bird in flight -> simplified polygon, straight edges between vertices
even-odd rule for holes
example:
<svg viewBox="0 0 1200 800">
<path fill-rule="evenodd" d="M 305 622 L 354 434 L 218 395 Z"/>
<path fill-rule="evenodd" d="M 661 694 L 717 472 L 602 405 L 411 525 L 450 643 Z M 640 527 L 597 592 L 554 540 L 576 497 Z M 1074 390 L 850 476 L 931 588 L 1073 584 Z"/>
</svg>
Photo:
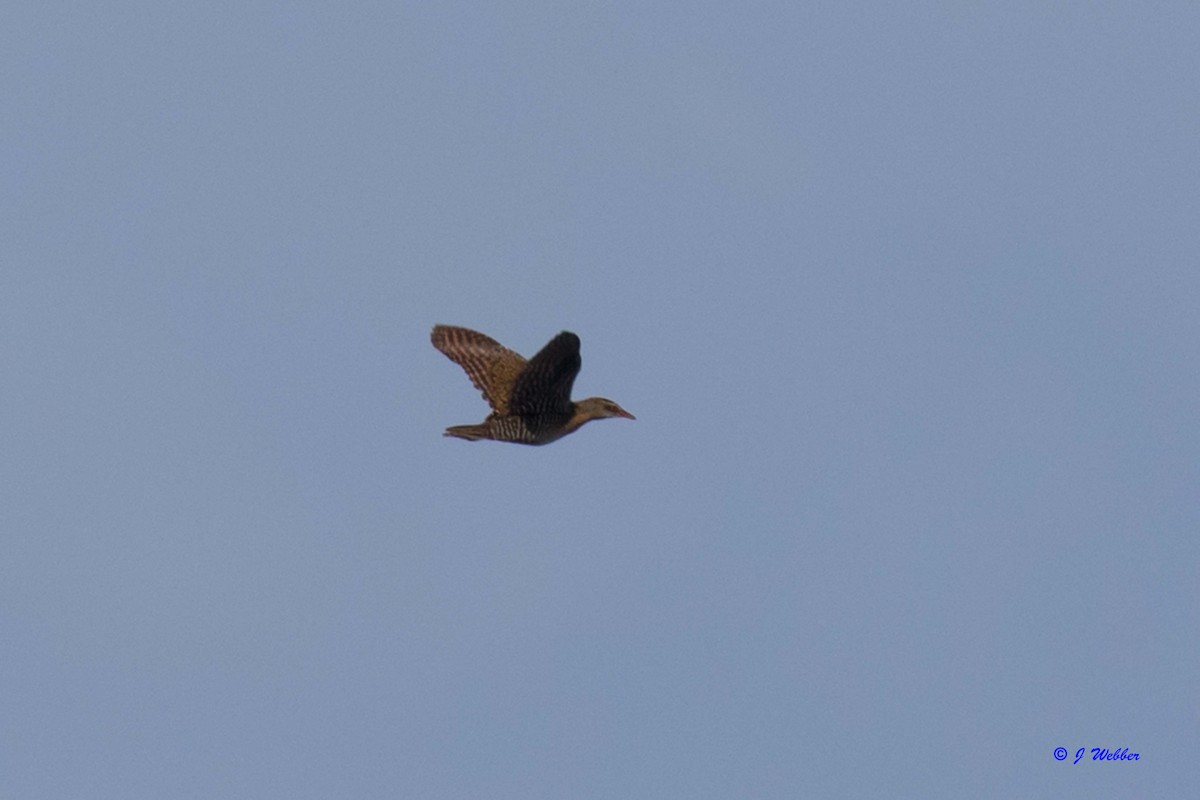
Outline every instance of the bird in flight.
<svg viewBox="0 0 1200 800">
<path fill-rule="evenodd" d="M 434 347 L 461 366 L 493 410 L 482 424 L 452 426 L 443 435 L 470 440 L 488 439 L 534 445 L 547 444 L 573 432 L 590 420 L 614 417 L 635 418 L 610 399 L 592 397 L 575 402 L 570 399 L 572 386 L 581 367 L 580 340 L 575 333 L 562 331 L 529 361 L 485 335 L 462 327 L 438 325 L 432 329 L 431 340 Z"/>
</svg>

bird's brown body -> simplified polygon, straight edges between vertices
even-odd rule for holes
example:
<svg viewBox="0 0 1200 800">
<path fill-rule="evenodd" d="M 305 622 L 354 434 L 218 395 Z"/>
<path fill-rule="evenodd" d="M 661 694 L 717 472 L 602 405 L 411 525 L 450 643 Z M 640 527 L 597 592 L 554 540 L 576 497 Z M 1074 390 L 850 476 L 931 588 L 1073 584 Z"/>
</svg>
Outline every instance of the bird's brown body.
<svg viewBox="0 0 1200 800">
<path fill-rule="evenodd" d="M 570 399 L 571 388 L 581 366 L 579 337 L 564 330 L 531 359 L 526 359 L 483 334 L 466 328 L 436 325 L 431 334 L 432 345 L 462 367 L 493 411 L 481 424 L 449 427 L 443 435 L 472 440 L 486 439 L 535 445 L 547 444 L 573 432 L 590 420 L 611 417 L 635 418 L 613 401 L 594 397 L 575 402 Z"/>
</svg>

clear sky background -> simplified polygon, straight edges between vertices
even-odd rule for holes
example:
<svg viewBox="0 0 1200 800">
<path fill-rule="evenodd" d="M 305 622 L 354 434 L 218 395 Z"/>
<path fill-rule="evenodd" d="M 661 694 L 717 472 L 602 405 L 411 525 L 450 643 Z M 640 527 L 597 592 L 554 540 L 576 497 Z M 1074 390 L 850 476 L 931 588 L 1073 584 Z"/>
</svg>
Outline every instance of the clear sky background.
<svg viewBox="0 0 1200 800">
<path fill-rule="evenodd" d="M 105 3 L 7 2 L 0 11 L 0 790 L 4 798 L 411 798 L 1184 797 L 1195 791 L 1200 733 L 1200 428 L 1200 5 L 1185 3 Z M 443 427 L 481 421 L 487 409 L 463 373 L 428 344 L 433 323 L 472 326 L 529 356 L 563 328 L 582 336 L 583 368 L 575 394 L 611 396 L 639 418 L 598 422 L 544 449 L 443 439 Z M 1079 747 L 1131 748 L 1139 762 L 1071 764 Z"/>
</svg>

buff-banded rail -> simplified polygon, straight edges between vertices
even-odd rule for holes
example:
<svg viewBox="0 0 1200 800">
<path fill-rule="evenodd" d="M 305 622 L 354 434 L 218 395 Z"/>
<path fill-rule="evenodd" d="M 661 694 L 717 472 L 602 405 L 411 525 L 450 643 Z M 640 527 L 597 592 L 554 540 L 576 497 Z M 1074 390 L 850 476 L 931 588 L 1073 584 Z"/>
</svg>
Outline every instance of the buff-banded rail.
<svg viewBox="0 0 1200 800">
<path fill-rule="evenodd" d="M 434 347 L 461 366 L 492 409 L 487 418 L 478 425 L 460 425 L 447 428 L 444 435 L 473 441 L 483 439 L 534 445 L 547 444 L 575 431 L 590 420 L 616 417 L 636 419 L 613 401 L 598 396 L 572 402 L 570 395 L 574 381 L 581 368 L 580 339 L 575 333 L 562 331 L 529 360 L 481 333 L 462 327 L 438 325 L 432 329 L 431 340 Z"/>
</svg>

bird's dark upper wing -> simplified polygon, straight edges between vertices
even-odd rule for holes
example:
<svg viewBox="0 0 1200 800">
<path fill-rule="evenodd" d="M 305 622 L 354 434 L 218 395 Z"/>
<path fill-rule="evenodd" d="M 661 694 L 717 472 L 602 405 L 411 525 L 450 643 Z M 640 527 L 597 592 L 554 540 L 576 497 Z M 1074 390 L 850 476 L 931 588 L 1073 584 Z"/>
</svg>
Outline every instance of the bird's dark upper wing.
<svg viewBox="0 0 1200 800">
<path fill-rule="evenodd" d="M 490 337 L 469 329 L 451 326 L 437 325 L 433 329 L 430 339 L 436 348 L 464 369 L 470 379 L 496 413 L 503 415 L 509 414 L 510 399 L 516 379 L 528 363 L 522 356 L 504 347 Z"/>
<path fill-rule="evenodd" d="M 570 395 L 574 381 L 581 367 L 580 340 L 574 333 L 563 331 L 530 359 L 517 377 L 512 393 L 509 406 L 511 413 L 524 415 L 555 414 L 570 413 L 571 405 Z"/>
</svg>

